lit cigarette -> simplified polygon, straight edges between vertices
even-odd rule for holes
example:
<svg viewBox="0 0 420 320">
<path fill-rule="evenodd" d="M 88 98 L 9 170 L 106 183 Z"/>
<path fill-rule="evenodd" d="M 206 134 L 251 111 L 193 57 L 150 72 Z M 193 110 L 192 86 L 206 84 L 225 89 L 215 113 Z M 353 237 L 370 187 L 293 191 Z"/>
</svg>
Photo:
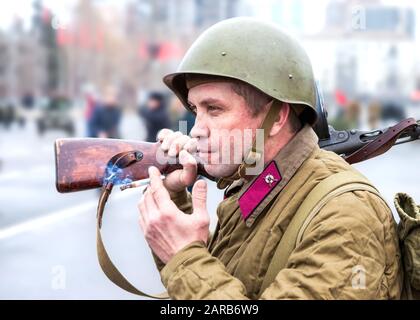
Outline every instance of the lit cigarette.
<svg viewBox="0 0 420 320">
<path fill-rule="evenodd" d="M 145 186 L 150 184 L 150 178 L 146 178 L 148 179 L 145 179 L 134 181 L 130 183 L 120 186 L 120 190 L 122 191 L 127 189 L 130 188 L 135 188 Z M 160 176 L 161 180 L 164 180 L 166 176 L 162 175 Z"/>
</svg>

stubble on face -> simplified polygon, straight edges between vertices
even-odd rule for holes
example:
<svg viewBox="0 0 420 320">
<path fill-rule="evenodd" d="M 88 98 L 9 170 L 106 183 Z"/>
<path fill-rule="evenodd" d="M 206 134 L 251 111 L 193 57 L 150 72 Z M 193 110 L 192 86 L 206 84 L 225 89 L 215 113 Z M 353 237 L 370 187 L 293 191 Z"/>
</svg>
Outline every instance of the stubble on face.
<svg viewBox="0 0 420 320">
<path fill-rule="evenodd" d="M 245 155 L 251 147 L 253 138 L 257 129 L 262 121 L 263 114 L 253 116 L 250 111 L 244 98 L 233 91 L 229 82 L 217 82 L 199 85 L 190 89 L 188 97 L 191 107 L 196 111 L 196 123 L 190 135 L 198 139 L 199 151 L 198 156 L 202 161 L 207 172 L 211 175 L 218 178 L 229 176 L 237 170 Z"/>
</svg>

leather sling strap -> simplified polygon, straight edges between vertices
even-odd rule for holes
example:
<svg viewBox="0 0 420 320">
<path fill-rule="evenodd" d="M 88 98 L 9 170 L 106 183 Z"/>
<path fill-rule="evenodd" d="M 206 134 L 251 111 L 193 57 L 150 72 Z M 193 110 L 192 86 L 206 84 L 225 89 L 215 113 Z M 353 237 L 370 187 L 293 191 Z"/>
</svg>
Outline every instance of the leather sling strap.
<svg viewBox="0 0 420 320">
<path fill-rule="evenodd" d="M 101 230 L 101 220 L 107 199 L 110 192 L 104 191 L 101 196 L 98 206 L 97 223 L 96 225 L 97 251 L 98 260 L 102 270 L 109 279 L 111 281 L 118 286 L 123 289 L 133 294 L 145 297 L 157 299 L 168 299 L 169 297 L 166 292 L 158 294 L 148 294 L 138 289 L 127 280 L 116 267 L 110 258 L 106 250 L 102 239 Z"/>
<path fill-rule="evenodd" d="M 262 283 L 260 291 L 260 295 L 273 283 L 277 275 L 286 265 L 291 253 L 301 242 L 305 231 L 309 224 L 326 203 L 332 199 L 340 195 L 351 191 L 362 190 L 370 192 L 381 198 L 387 204 L 385 200 L 373 186 L 361 175 L 352 171 L 344 171 L 332 175 L 319 183 L 309 194 L 302 203 L 295 214 L 281 239 L 277 247 Z"/>
<path fill-rule="evenodd" d="M 351 164 L 360 162 L 374 157 L 382 154 L 388 150 L 393 146 L 400 135 L 410 129 L 415 129 L 418 125 L 415 119 L 411 118 L 408 118 L 391 127 L 372 141 L 356 151 L 350 155 L 344 158 L 347 162 Z"/>
<path fill-rule="evenodd" d="M 108 180 L 102 188 L 102 192 L 98 203 L 97 212 L 96 235 L 97 252 L 98 260 L 102 270 L 109 279 L 112 282 L 121 288 L 133 294 L 145 297 L 157 299 L 168 299 L 169 297 L 166 292 L 158 294 L 148 294 L 138 289 L 127 280 L 116 267 L 110 258 L 105 248 L 101 234 L 102 220 L 105 207 L 108 198 L 111 193 L 113 186 L 112 180 Z M 111 165 L 118 167 L 118 163 L 122 167 L 127 167 L 136 161 L 140 161 L 142 159 L 134 152 L 125 152 L 127 153 L 122 153 L 115 156 L 109 161 L 107 168 Z"/>
</svg>

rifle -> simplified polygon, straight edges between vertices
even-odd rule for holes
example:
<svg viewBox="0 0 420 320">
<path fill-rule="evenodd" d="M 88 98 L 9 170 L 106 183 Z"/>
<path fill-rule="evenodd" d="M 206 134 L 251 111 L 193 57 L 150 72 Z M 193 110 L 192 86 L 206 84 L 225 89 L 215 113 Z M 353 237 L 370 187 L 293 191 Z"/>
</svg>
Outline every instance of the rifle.
<svg viewBox="0 0 420 320">
<path fill-rule="evenodd" d="M 136 150 L 138 159 L 131 165 L 124 168 L 119 168 L 117 184 L 126 182 L 128 180 L 140 180 L 148 177 L 147 168 L 152 165 L 156 166 L 164 175 L 182 167 L 175 160 L 170 163 L 160 163 L 155 156 L 158 151 L 159 144 L 146 142 L 117 139 L 79 138 L 64 138 L 55 140 L 56 188 L 60 193 L 73 192 L 102 187 L 106 179 L 107 172 L 111 171 L 113 162 L 109 160 L 121 153 Z M 340 155 L 351 164 L 359 162 L 378 156 L 389 150 L 392 146 L 417 140 L 420 136 L 420 122 L 410 118 L 400 122 L 393 127 L 369 131 L 351 130 L 336 130 L 331 126 L 324 127 L 320 120 L 314 128 L 319 138 L 319 147 L 334 152 Z M 205 171 L 203 166 L 199 164 L 197 173 L 213 180 Z"/>
<path fill-rule="evenodd" d="M 69 138 L 55 140 L 56 188 L 61 193 L 78 191 L 101 187 L 105 186 L 109 177 L 113 177 L 113 183 L 116 184 L 148 178 L 147 170 L 150 165 L 156 166 L 164 175 L 182 167 L 174 158 L 167 162 L 158 160 L 156 156 L 159 149 L 159 144 L 136 141 L 109 139 L 87 138 Z M 318 116 L 314 129 L 319 139 L 319 146 L 324 149 L 339 154 L 350 164 L 360 162 L 380 155 L 389 150 L 392 146 L 417 140 L 420 136 L 420 121 L 410 118 L 402 121 L 390 128 L 368 131 L 362 131 L 354 129 L 338 131 L 328 124 L 328 114 L 326 110 L 322 93 L 317 83 L 315 83 L 316 102 L 315 106 Z M 203 165 L 198 164 L 198 174 L 214 180 L 204 169 Z M 118 159 L 125 154 L 125 159 Z M 119 161 L 119 167 L 114 165 Z M 126 152 L 133 152 L 131 155 Z"/>
</svg>

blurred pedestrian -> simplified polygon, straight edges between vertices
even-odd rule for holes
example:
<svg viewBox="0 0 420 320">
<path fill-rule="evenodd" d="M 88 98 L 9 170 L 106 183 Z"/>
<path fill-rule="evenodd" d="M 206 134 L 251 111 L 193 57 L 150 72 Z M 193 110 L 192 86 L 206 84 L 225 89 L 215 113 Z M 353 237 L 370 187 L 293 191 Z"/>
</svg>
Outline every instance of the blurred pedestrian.
<svg viewBox="0 0 420 320">
<path fill-rule="evenodd" d="M 92 116 L 90 124 L 90 133 L 92 137 L 105 138 L 112 138 L 116 139 L 120 138 L 119 126 L 120 124 L 122 114 L 121 107 L 117 100 L 117 95 L 116 90 L 112 88 L 108 88 L 105 93 L 101 103 L 96 105 L 93 110 Z"/>
<path fill-rule="evenodd" d="M 195 122 L 195 117 L 193 113 L 187 111 L 179 99 L 174 95 L 171 100 L 170 108 L 171 122 L 171 129 L 174 131 L 180 131 L 184 134 L 188 136 Z"/>
<path fill-rule="evenodd" d="M 186 111 L 185 108 L 177 97 L 173 95 L 170 99 L 169 106 L 169 112 L 171 125 L 171 129 L 175 131 L 178 131 L 178 120 L 184 115 Z"/>
<path fill-rule="evenodd" d="M 372 129 L 376 129 L 378 128 L 381 117 L 381 105 L 379 101 L 374 100 L 369 104 L 368 109 L 368 120 L 369 128 Z"/>
<path fill-rule="evenodd" d="M 7 101 L 4 105 L 0 106 L 1 109 L 2 107 L 2 118 L 4 126 L 7 129 L 9 129 L 13 123 L 16 117 L 16 113 L 15 106 L 11 101 Z"/>
<path fill-rule="evenodd" d="M 84 117 L 85 115 L 86 124 L 87 136 L 89 137 L 93 137 L 95 136 L 94 127 L 93 120 L 92 122 L 94 111 L 97 105 L 97 103 L 92 94 L 87 93 L 85 96 L 85 110 Z"/>
<path fill-rule="evenodd" d="M 349 102 L 344 108 L 340 109 L 336 117 L 329 123 L 337 130 L 351 130 L 349 129 L 359 128 L 360 124 L 360 114 L 361 110 L 360 101 L 354 100 Z"/>
<path fill-rule="evenodd" d="M 89 137 L 95 137 L 94 126 L 92 121 L 95 108 L 98 106 L 98 99 L 97 94 L 93 86 L 88 84 L 84 89 L 84 96 L 85 106 L 84 115 L 86 126 L 86 135 Z"/>
<path fill-rule="evenodd" d="M 162 129 L 171 127 L 170 117 L 165 103 L 165 98 L 163 94 L 158 92 L 151 92 L 144 106 L 139 107 L 139 116 L 144 120 L 147 132 L 146 141 L 151 142 L 156 142 L 156 137 L 158 132 Z"/>
<path fill-rule="evenodd" d="M 29 91 L 22 96 L 21 103 L 24 108 L 28 110 L 34 109 L 33 108 L 35 104 L 35 98 L 33 93 Z"/>
</svg>

